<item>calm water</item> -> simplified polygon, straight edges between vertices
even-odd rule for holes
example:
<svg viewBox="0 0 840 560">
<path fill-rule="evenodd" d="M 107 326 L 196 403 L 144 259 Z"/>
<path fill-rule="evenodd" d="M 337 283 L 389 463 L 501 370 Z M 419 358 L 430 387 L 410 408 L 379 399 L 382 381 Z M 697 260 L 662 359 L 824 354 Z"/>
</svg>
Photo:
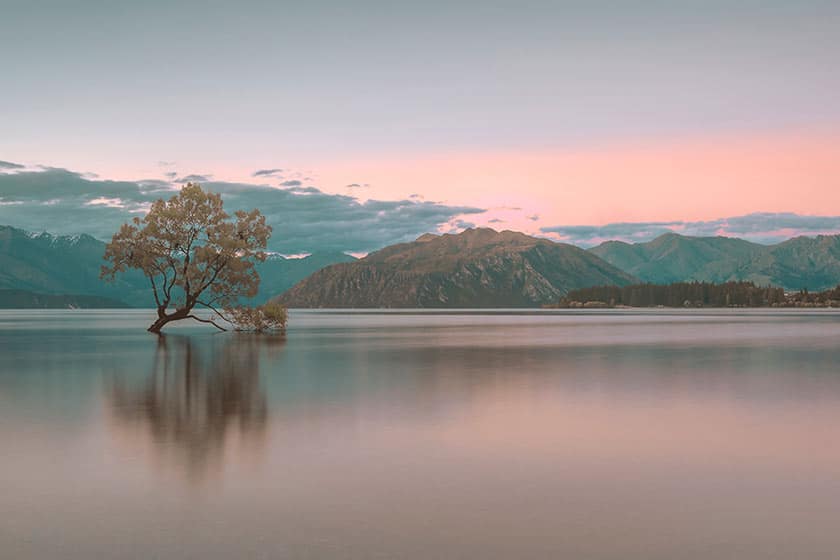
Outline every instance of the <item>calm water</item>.
<svg viewBox="0 0 840 560">
<path fill-rule="evenodd" d="M 532 559 L 771 559 L 840 558 L 840 313 L 763 312 L 411 313 L 293 312 L 288 339 L 212 333 L 203 326 L 175 328 L 162 341 L 143 331 L 150 318 L 144 311 L 0 311 L 0 558 L 93 558 Z"/>
</svg>

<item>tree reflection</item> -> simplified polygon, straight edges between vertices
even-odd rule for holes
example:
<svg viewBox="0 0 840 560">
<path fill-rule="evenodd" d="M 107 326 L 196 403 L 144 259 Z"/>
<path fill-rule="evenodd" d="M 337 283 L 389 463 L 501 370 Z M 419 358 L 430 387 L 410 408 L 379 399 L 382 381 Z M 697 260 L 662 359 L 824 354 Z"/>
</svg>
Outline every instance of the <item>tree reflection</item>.
<svg viewBox="0 0 840 560">
<path fill-rule="evenodd" d="M 133 388 L 119 378 L 111 387 L 110 394 L 114 416 L 123 427 L 142 427 L 151 437 L 154 453 L 167 460 L 173 459 L 185 469 L 189 478 L 202 478 L 210 467 L 220 467 L 228 443 L 259 445 L 264 440 L 268 417 L 267 398 L 260 379 L 260 357 L 262 349 L 277 350 L 283 339 L 256 335 L 232 335 L 208 353 L 188 337 L 167 335 L 159 337 L 152 371 L 142 385 Z"/>
</svg>

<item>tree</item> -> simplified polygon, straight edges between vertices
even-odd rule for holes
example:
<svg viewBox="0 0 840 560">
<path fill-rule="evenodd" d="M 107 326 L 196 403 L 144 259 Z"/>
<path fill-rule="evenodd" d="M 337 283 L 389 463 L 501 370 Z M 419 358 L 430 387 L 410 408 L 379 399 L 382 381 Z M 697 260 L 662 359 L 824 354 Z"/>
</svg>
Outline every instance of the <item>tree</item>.
<svg viewBox="0 0 840 560">
<path fill-rule="evenodd" d="M 102 267 L 101 277 L 112 280 L 118 274 L 130 268 L 139 269 L 149 278 L 158 317 L 147 330 L 158 334 L 168 322 L 184 319 L 192 319 L 213 325 L 221 330 L 227 330 L 214 320 L 198 317 L 192 312 L 196 306 L 210 309 L 219 319 L 228 320 L 223 311 L 236 305 L 239 298 L 256 296 L 260 278 L 253 265 L 266 259 L 265 249 L 272 230 L 258 210 L 235 212 L 232 217 L 224 211 L 221 195 L 203 191 L 197 183 L 189 183 L 167 201 L 160 199 L 153 203 L 147 215 L 121 227 L 106 247 L 105 259 L 109 264 Z"/>
</svg>

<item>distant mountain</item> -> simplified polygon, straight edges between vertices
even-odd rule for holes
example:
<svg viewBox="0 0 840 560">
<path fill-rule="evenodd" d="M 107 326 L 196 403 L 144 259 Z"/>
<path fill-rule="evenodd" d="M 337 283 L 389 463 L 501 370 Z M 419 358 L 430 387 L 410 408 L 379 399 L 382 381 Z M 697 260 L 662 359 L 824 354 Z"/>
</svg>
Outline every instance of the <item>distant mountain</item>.
<svg viewBox="0 0 840 560">
<path fill-rule="evenodd" d="M 739 239 L 722 237 L 689 237 L 671 233 L 667 233 L 649 242 L 634 244 L 630 244 L 618 241 L 609 241 L 589 250 L 608 262 L 646 282 L 665 284 L 689 280 L 723 281 L 730 280 L 745 264 L 766 253 L 767 247 Z"/>
<path fill-rule="evenodd" d="M 122 308 L 128 307 L 126 303 L 110 298 L 85 295 L 57 295 L 41 294 L 24 290 L 6 289 L 0 289 L 0 309 L 99 309 Z"/>
<path fill-rule="evenodd" d="M 247 303 L 254 304 L 262 304 L 278 293 L 282 293 L 313 273 L 327 266 L 338 263 L 352 262 L 357 260 L 356 258 L 341 252 L 319 252 L 300 258 L 285 258 L 281 256 L 271 256 L 263 263 L 256 265 L 261 278 L 259 294 Z"/>
<path fill-rule="evenodd" d="M 770 283 L 791 289 L 809 288 L 812 292 L 832 288 L 840 284 L 840 234 L 831 236 L 797 237 L 770 247 L 769 255 L 755 261 L 752 265 L 754 276 L 745 279 L 752 280 L 767 278 Z"/>
<path fill-rule="evenodd" d="M 130 305 L 141 305 L 148 296 L 148 281 L 140 273 L 130 273 L 122 276 L 112 285 L 99 280 L 99 275 L 105 244 L 89 235 L 71 236 L 54 236 L 47 233 L 31 234 L 22 230 L 6 226 L 0 226 L 0 289 L 15 289 L 50 295 L 74 294 L 100 296 L 122 301 Z"/>
<path fill-rule="evenodd" d="M 54 295 L 75 294 L 110 298 L 135 307 L 151 307 L 153 303 L 148 279 L 136 270 L 118 276 L 115 283 L 107 283 L 98 278 L 106 243 L 87 235 L 71 236 L 56 236 L 46 233 L 32 234 L 16 228 L 0 225 L 0 289 L 22 290 L 39 294 Z M 284 291 L 313 272 L 330 264 L 354 260 L 351 256 L 340 253 L 318 253 L 299 259 L 288 259 L 275 255 L 257 266 L 261 277 L 260 292 L 251 303 L 262 303 L 271 296 Z"/>
<path fill-rule="evenodd" d="M 259 304 L 280 293 L 280 300 L 294 307 L 525 307 L 554 302 L 569 290 L 590 286 L 641 281 L 662 284 L 694 280 L 720 283 L 741 280 L 793 290 L 804 288 L 817 292 L 840 284 L 840 236 L 799 237 L 771 246 L 726 237 L 690 237 L 669 233 L 647 243 L 606 242 L 588 251 L 511 231 L 499 232 L 489 229 L 472 229 L 456 235 L 425 235 L 412 242 L 387 247 L 360 260 L 339 252 L 317 253 L 298 259 L 273 256 L 257 267 L 261 277 L 260 293 L 247 303 Z M 153 304 L 147 279 L 136 270 L 119 276 L 113 285 L 98 279 L 105 243 L 88 235 L 56 236 L 47 233 L 33 234 L 7 226 L 0 226 L 0 290 L 20 290 L 31 294 L 70 297 L 91 296 L 108 299 L 134 307 L 149 307 Z M 32 297 L 22 295 L 21 306 Z"/>
<path fill-rule="evenodd" d="M 489 229 L 467 229 L 459 234 L 425 234 L 413 242 L 389 246 L 353 263 L 338 264 L 323 268 L 278 297 L 279 301 L 291 307 L 328 307 L 351 308 L 388 307 L 454 308 L 461 307 L 531 307 L 554 302 L 570 289 L 595 285 L 611 284 L 624 285 L 637 280 L 581 248 L 509 231 L 499 232 Z"/>
<path fill-rule="evenodd" d="M 823 290 L 837 285 L 840 281 L 840 236 L 797 237 L 776 245 L 762 245 L 735 238 L 717 237 L 691 237 L 668 233 L 649 242 L 633 244 L 616 241 L 609 241 L 591 249 L 591 253 L 646 282 L 661 284 L 693 280 L 719 283 L 738 280 L 752 281 L 760 285 L 775 285 L 791 290 L 806 288 L 810 290 Z"/>
</svg>

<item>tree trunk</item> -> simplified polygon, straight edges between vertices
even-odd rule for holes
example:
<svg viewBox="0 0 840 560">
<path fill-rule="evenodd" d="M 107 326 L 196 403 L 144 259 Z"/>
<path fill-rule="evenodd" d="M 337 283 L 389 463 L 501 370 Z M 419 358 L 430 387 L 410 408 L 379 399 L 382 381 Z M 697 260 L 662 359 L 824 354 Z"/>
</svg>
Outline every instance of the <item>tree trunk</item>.
<svg viewBox="0 0 840 560">
<path fill-rule="evenodd" d="M 189 309 L 179 309 L 172 313 L 167 315 L 163 309 L 158 309 L 158 319 L 146 330 L 153 333 L 159 334 L 164 326 L 169 323 L 169 322 L 186 318 L 190 314 L 191 308 Z"/>
<path fill-rule="evenodd" d="M 160 334 L 162 329 L 170 320 L 170 318 L 166 316 L 162 316 L 157 319 L 147 330 L 153 333 Z"/>
</svg>

